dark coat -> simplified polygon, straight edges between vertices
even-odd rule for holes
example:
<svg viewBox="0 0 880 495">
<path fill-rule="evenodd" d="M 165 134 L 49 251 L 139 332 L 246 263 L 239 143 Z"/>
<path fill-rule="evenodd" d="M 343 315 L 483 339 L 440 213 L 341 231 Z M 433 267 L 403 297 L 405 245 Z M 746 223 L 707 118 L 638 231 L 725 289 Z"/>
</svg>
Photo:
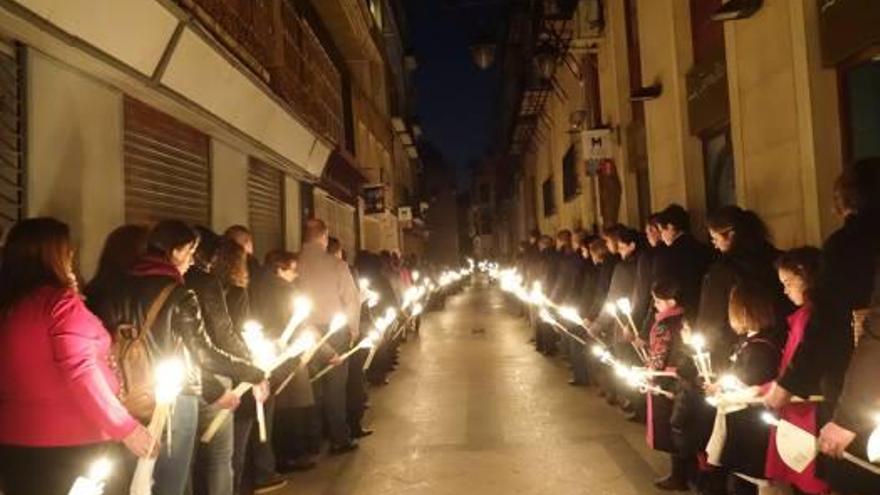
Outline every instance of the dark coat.
<svg viewBox="0 0 880 495">
<path fill-rule="evenodd" d="M 640 251 L 636 251 L 626 259 L 614 258 L 619 260 L 614 266 L 607 292 L 601 303 L 603 306 L 609 302 L 616 303 L 617 299 L 630 297 L 635 283 L 637 267 L 640 256 Z M 620 335 L 620 330 L 613 316 L 603 311 L 597 316 L 601 331 L 613 334 Z M 621 319 L 626 325 L 627 321 L 621 314 Z"/>
<path fill-rule="evenodd" d="M 630 298 L 633 305 L 633 318 L 640 331 L 640 336 L 645 340 L 649 334 L 653 321 L 654 310 L 652 293 L 654 266 L 661 250 L 665 248 L 661 245 L 654 247 L 647 247 L 642 250 L 638 260 L 635 280 Z"/>
<path fill-rule="evenodd" d="M 602 315 L 604 306 L 611 284 L 615 268 L 620 259 L 616 256 L 608 256 L 605 261 L 596 267 L 595 283 L 591 295 L 592 300 L 585 316 L 590 320 L 594 321 Z"/>
<path fill-rule="evenodd" d="M 867 214 L 855 214 L 847 218 L 843 227 L 830 236 L 823 246 L 820 274 L 816 286 L 814 316 L 806 330 L 799 350 L 792 363 L 791 370 L 778 381 L 783 387 L 796 395 L 805 396 L 819 384 L 824 395 L 831 406 L 836 404 L 853 350 L 853 331 L 851 323 L 853 310 L 868 307 L 874 282 L 875 257 L 880 250 L 880 216 Z"/>
<path fill-rule="evenodd" d="M 250 354 L 240 332 L 236 330 L 230 317 L 223 288 L 221 282 L 217 276 L 197 267 L 192 267 L 187 273 L 185 278 L 187 287 L 195 292 L 199 302 L 206 332 L 212 343 L 220 349 L 234 356 L 244 359 L 249 359 Z M 226 388 L 212 373 L 203 370 L 202 376 L 203 390 L 203 396 L 208 403 L 212 403 L 223 394 Z M 234 380 L 239 381 L 241 377 L 231 376 Z"/>
<path fill-rule="evenodd" d="M 659 252 L 654 267 L 653 281 L 672 280 L 677 282 L 681 288 L 682 300 L 680 305 L 684 308 L 686 317 L 692 320 L 696 313 L 699 302 L 700 292 L 703 277 L 714 258 L 713 250 L 689 234 L 682 234 L 671 245 Z"/>
<path fill-rule="evenodd" d="M 145 259 L 135 266 L 133 272 L 119 288 L 105 301 L 98 302 L 97 307 L 104 308 L 99 316 L 107 328 L 114 329 L 126 324 L 140 326 L 145 319 L 149 308 L 164 288 L 171 284 L 176 286 L 162 307 L 150 332 L 156 356 L 165 356 L 182 353 L 187 365 L 187 376 L 184 394 L 197 395 L 202 394 L 201 369 L 226 376 L 234 376 L 251 383 L 260 383 L 265 374 L 245 360 L 232 355 L 215 346 L 206 332 L 199 302 L 194 291 L 184 286 L 181 279 L 173 274 L 173 268 L 155 259 Z"/>
<path fill-rule="evenodd" d="M 780 326 L 783 320 L 793 309 L 785 296 L 773 264 L 780 253 L 769 244 L 755 252 L 733 252 L 724 254 L 710 266 L 703 278 L 700 293 L 700 301 L 695 328 L 707 336 L 715 356 L 729 356 L 734 350 L 738 337 L 729 325 L 728 310 L 730 293 L 735 285 L 745 282 L 756 285 L 766 291 L 767 295 L 774 299 Z"/>
<path fill-rule="evenodd" d="M 579 298 L 580 288 L 583 282 L 584 263 L 582 257 L 574 251 L 570 253 L 558 253 L 557 258 L 555 283 L 549 296 L 552 301 L 561 305 L 567 305 L 576 304 Z"/>
<path fill-rule="evenodd" d="M 751 407 L 743 410 L 727 414 L 725 418 L 727 425 L 727 436 L 721 455 L 721 464 L 730 470 L 760 478 L 765 478 L 766 454 L 769 442 L 770 430 L 761 418 L 763 408 Z M 773 380 L 777 374 L 781 357 L 781 349 L 778 331 L 768 330 L 746 338 L 735 353 L 732 371 L 746 386 L 760 385 Z"/>
</svg>

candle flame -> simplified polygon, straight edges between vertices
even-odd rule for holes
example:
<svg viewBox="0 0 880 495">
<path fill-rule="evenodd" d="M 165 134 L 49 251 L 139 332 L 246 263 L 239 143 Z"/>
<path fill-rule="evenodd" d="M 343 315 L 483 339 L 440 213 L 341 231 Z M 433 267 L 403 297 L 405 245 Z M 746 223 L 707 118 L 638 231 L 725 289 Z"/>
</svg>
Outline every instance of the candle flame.
<svg viewBox="0 0 880 495">
<path fill-rule="evenodd" d="M 868 439 L 867 446 L 867 456 L 869 461 L 873 463 L 880 460 L 880 426 L 879 426 L 873 430 Z"/>
<path fill-rule="evenodd" d="M 699 352 L 705 348 L 706 344 L 706 339 L 702 334 L 696 333 L 691 336 L 689 344 L 694 349 Z"/>
<path fill-rule="evenodd" d="M 607 302 L 604 306 L 604 308 L 605 312 L 613 316 L 616 316 L 617 312 L 617 307 L 614 303 L 610 302 Z"/>
<path fill-rule="evenodd" d="M 158 363 L 154 369 L 155 393 L 156 402 L 160 404 L 172 404 L 181 391 L 186 371 L 183 361 L 179 358 L 168 358 Z"/>
<path fill-rule="evenodd" d="M 336 313 L 333 317 L 330 323 L 329 330 L 328 328 L 329 333 L 334 333 L 340 330 L 345 327 L 348 322 L 346 316 L 341 313 Z"/>
<path fill-rule="evenodd" d="M 107 457 L 103 457 L 96 460 L 90 465 L 87 477 L 92 481 L 97 483 L 102 482 L 109 478 L 112 470 L 112 463 Z"/>
<path fill-rule="evenodd" d="M 631 301 L 627 298 L 621 298 L 616 301 L 616 305 L 619 310 L 626 315 L 630 315 L 632 312 L 632 306 Z"/>
<path fill-rule="evenodd" d="M 779 424 L 779 419 L 774 415 L 768 411 L 766 411 L 761 414 L 761 418 L 763 422 L 769 425 L 775 426 Z"/>
<path fill-rule="evenodd" d="M 580 325 L 583 323 L 583 320 L 576 309 L 572 307 L 563 307 L 559 309 L 559 314 L 565 319 L 573 323 Z"/>
</svg>

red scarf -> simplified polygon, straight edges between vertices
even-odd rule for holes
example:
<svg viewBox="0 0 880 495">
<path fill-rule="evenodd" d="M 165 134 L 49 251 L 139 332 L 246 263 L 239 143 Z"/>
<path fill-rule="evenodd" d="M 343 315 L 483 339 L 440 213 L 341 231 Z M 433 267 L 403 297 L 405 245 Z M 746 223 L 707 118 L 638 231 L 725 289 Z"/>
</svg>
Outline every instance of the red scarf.
<svg viewBox="0 0 880 495">
<path fill-rule="evenodd" d="M 171 278 L 181 285 L 184 283 L 184 279 L 176 267 L 163 257 L 152 255 L 144 255 L 134 264 L 129 273 L 134 276 L 140 277 L 149 276 L 158 276 Z"/>
</svg>

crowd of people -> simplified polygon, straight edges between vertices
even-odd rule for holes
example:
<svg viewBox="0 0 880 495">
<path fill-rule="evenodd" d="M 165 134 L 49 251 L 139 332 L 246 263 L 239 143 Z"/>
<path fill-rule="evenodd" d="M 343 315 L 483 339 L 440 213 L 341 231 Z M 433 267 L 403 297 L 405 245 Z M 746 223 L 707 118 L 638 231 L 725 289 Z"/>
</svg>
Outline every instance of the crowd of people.
<svg viewBox="0 0 880 495">
<path fill-rule="evenodd" d="M 384 385 L 397 362 L 397 346 L 418 319 L 397 317 L 396 327 L 370 348 L 357 346 L 389 308 L 397 308 L 416 277 L 413 261 L 405 262 L 395 253 L 358 252 L 354 266 L 321 219 L 307 221 L 301 252 L 271 251 L 260 261 L 254 255 L 254 238 L 245 226 L 232 226 L 222 235 L 175 220 L 161 221 L 153 226 L 125 225 L 112 232 L 106 240 L 95 276 L 85 283 L 75 273 L 74 249 L 68 225 L 50 217 L 19 221 L 6 235 L 0 266 L 0 458 L 0 493 L 7 495 L 64 495 L 97 458 L 108 458 L 114 467 L 102 493 L 127 495 L 139 459 L 155 459 L 151 492 L 164 495 L 229 495 L 267 493 L 286 485 L 292 472 L 311 469 L 328 443 L 330 456 L 356 451 L 358 440 L 373 433 L 361 424 L 368 405 L 367 384 Z M 270 373 L 257 362 L 243 332 L 252 320 L 260 323 L 267 339 L 279 339 L 291 320 L 297 298 L 310 300 L 311 310 L 292 338 L 311 331 L 320 339 L 341 314 L 344 325 L 316 349 L 287 360 Z M 171 356 L 182 359 L 184 372 L 165 435 L 157 435 L 148 428 L 159 407 L 152 368 L 142 366 Z M 207 441 L 201 437 L 218 416 L 231 414 Z M 267 439 L 259 439 L 257 403 L 262 404 Z M 253 393 L 237 394 L 238 384 L 251 384 Z M 327 367 L 331 370 L 316 380 L 316 372 Z"/>
<path fill-rule="evenodd" d="M 675 203 L 650 216 L 642 232 L 616 224 L 596 233 L 562 230 L 553 237 L 535 232 L 522 244 L 516 264 L 528 315 L 534 327 L 536 350 L 549 356 L 560 355 L 570 363 L 572 387 L 594 385 L 609 404 L 619 407 L 630 421 L 646 423 L 646 439 L 652 448 L 670 454 L 670 474 L 655 483 L 658 488 L 671 491 L 692 489 L 705 495 L 748 494 L 778 490 L 810 494 L 880 494 L 880 464 L 875 471 L 850 461 L 867 460 L 866 443 L 880 418 L 880 192 L 880 159 L 859 161 L 835 182 L 835 206 L 844 224 L 828 237 L 821 249 L 807 246 L 781 251 L 774 246 L 768 227 L 755 212 L 729 205 L 713 212 L 705 221 L 713 249 L 692 232 L 690 214 Z M 794 469 L 785 454 L 790 438 L 777 435 L 769 423 L 793 425 L 816 438 L 817 457 Z M 651 379 L 632 388 L 608 364 L 614 362 Z M 711 399 L 742 391 L 743 407 L 726 407 Z M 578 318 L 547 317 L 547 308 L 576 308 Z M 592 345 L 602 360 L 591 358 Z"/>
</svg>

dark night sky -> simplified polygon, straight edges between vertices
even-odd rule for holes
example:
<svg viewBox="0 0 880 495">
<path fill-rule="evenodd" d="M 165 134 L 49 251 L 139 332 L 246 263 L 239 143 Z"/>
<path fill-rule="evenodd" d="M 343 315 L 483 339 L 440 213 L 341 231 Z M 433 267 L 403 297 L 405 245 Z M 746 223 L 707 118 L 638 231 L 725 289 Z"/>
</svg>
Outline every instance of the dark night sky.
<svg viewBox="0 0 880 495">
<path fill-rule="evenodd" d="M 415 79 L 418 113 L 426 138 L 435 144 L 446 157 L 448 162 L 455 167 L 459 184 L 468 183 L 469 163 L 483 155 L 491 143 L 493 122 L 492 117 L 497 89 L 498 71 L 496 65 L 486 71 L 481 70 L 473 63 L 468 47 L 475 28 L 474 17 L 486 15 L 480 12 L 453 10 L 444 7 L 441 0 L 408 0 L 407 9 L 411 43 L 419 66 Z"/>
</svg>

